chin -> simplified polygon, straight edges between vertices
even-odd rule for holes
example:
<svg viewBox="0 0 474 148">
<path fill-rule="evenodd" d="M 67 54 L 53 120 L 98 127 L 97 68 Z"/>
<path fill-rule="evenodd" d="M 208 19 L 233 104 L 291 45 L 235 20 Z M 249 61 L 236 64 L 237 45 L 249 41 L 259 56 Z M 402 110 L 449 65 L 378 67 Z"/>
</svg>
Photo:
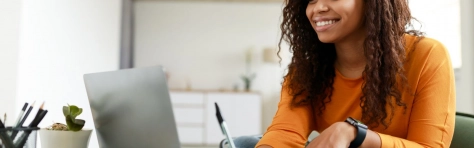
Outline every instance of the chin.
<svg viewBox="0 0 474 148">
<path fill-rule="evenodd" d="M 321 36 L 318 35 L 319 42 L 320 41 L 323 43 L 334 43 L 335 39 L 329 37 Z"/>
<path fill-rule="evenodd" d="M 335 43 L 331 40 L 321 40 L 321 39 L 319 40 L 323 43 Z"/>
</svg>

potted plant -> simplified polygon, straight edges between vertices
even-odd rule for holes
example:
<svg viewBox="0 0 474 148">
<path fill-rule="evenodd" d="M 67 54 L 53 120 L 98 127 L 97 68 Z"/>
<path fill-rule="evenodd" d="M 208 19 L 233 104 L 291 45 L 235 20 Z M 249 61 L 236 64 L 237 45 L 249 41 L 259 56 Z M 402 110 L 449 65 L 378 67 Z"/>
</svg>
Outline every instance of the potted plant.
<svg viewBox="0 0 474 148">
<path fill-rule="evenodd" d="M 67 125 L 60 123 L 55 123 L 51 126 L 45 129 L 39 130 L 40 140 L 41 138 L 41 144 L 42 148 L 66 148 L 64 147 L 73 148 L 87 148 L 92 130 L 82 130 L 85 124 L 85 120 L 75 118 L 82 113 L 82 109 L 74 105 L 69 105 L 67 106 L 63 106 L 63 112 Z"/>
</svg>

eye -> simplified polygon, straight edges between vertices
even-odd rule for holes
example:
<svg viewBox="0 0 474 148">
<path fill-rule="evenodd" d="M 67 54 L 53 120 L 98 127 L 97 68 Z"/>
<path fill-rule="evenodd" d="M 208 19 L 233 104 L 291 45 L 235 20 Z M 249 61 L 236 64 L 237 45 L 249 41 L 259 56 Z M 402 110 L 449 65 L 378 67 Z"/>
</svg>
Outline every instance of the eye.
<svg viewBox="0 0 474 148">
<path fill-rule="evenodd" d="M 317 2 L 319 0 L 308 0 L 309 5 L 310 4 L 313 4 Z"/>
</svg>

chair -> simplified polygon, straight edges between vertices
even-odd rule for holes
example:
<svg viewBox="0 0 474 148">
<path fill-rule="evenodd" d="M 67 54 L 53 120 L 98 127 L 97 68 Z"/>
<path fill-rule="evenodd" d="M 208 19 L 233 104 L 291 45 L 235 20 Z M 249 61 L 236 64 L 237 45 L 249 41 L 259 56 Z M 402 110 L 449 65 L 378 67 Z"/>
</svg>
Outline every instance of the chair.
<svg viewBox="0 0 474 148">
<path fill-rule="evenodd" d="M 459 148 L 474 147 L 474 115 L 472 115 L 464 113 L 457 112 L 456 114 L 455 121 L 455 127 L 453 139 L 451 143 L 451 148 Z"/>
</svg>

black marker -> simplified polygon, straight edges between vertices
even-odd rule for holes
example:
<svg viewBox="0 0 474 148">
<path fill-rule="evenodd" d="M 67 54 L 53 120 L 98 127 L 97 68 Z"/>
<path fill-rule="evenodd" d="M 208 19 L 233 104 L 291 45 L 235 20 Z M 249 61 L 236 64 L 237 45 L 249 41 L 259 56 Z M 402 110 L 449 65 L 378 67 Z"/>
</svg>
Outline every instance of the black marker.
<svg viewBox="0 0 474 148">
<path fill-rule="evenodd" d="M 223 133 L 226 137 L 228 142 L 229 142 L 230 148 L 236 148 L 232 138 L 231 139 L 230 133 L 226 124 L 220 112 L 220 110 L 217 104 L 218 103 L 215 103 L 216 113 L 216 114 L 218 121 L 219 124 Z"/>
</svg>

